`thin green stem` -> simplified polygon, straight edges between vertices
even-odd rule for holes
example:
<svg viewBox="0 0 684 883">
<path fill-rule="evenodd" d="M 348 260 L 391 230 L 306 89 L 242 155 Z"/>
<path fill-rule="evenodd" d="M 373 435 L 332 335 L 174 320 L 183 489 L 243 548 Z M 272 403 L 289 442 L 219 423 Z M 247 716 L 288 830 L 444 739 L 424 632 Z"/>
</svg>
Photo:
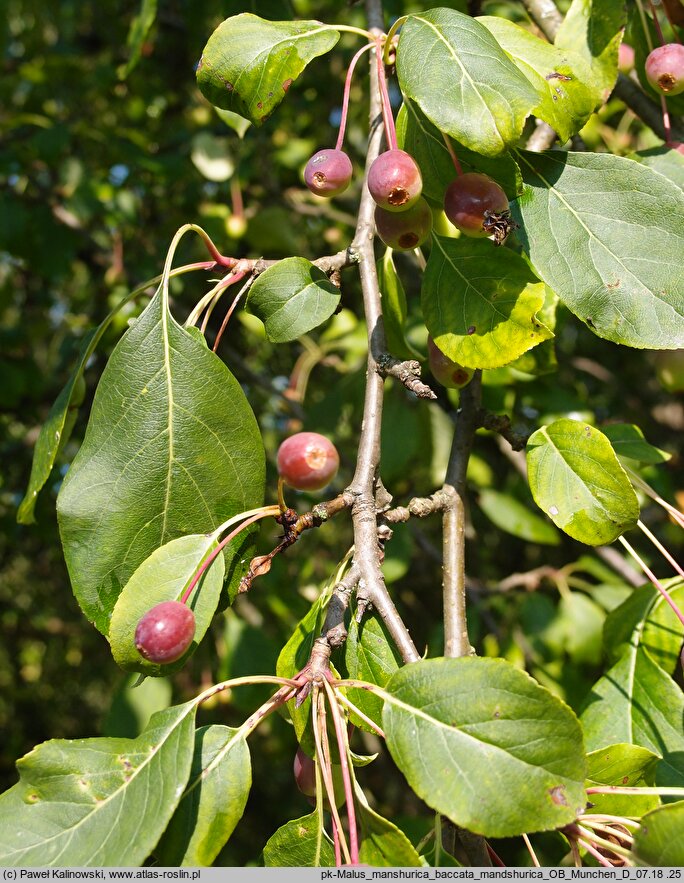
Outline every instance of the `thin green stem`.
<svg viewBox="0 0 684 883">
<path fill-rule="evenodd" d="M 392 42 L 395 35 L 398 30 L 405 22 L 408 19 L 409 15 L 405 15 L 398 18 L 392 25 L 385 39 L 383 57 L 383 62 L 386 66 L 390 64 L 390 57 L 392 46 Z"/>
<path fill-rule="evenodd" d="M 652 51 L 654 47 L 647 19 L 641 0 L 636 0 L 636 3 L 646 41 L 650 52 Z"/>
<path fill-rule="evenodd" d="M 364 721 L 368 726 L 372 728 L 375 733 L 382 738 L 386 738 L 384 731 L 376 724 L 342 693 L 338 690 L 336 694 L 339 702 L 360 719 Z"/>
<path fill-rule="evenodd" d="M 684 787 L 675 787 L 645 786 L 641 787 L 598 785 L 600 786 L 592 786 L 585 789 L 587 794 L 623 794 L 627 795 L 634 794 L 642 794 L 684 797 Z"/>
<path fill-rule="evenodd" d="M 534 867 L 540 867 L 540 864 L 530 840 L 527 834 L 524 832 L 522 836 L 533 863 Z"/>
<path fill-rule="evenodd" d="M 646 526 L 640 519 L 637 523 L 638 526 L 647 537 L 666 559 L 680 576 L 684 578 L 684 570 L 657 538 Z"/>
<path fill-rule="evenodd" d="M 677 605 L 666 590 L 652 572 L 642 560 L 630 544 L 622 536 L 618 538 L 622 544 L 629 553 L 639 565 L 648 578 L 658 590 L 661 595 L 671 608 L 684 627 L 684 615 Z"/>
<path fill-rule="evenodd" d="M 354 804 L 352 781 L 349 758 L 349 747 L 346 729 L 342 720 L 335 693 L 328 681 L 324 680 L 323 685 L 326 692 L 337 740 L 347 810 L 349 833 L 349 841 L 351 862 L 354 866 L 359 863 L 358 842 L 358 834 Z"/>
<path fill-rule="evenodd" d="M 600 837 L 596 832 L 580 825 L 576 825 L 583 839 L 610 851 L 624 858 L 630 859 L 632 857 L 630 851 L 626 848 Z"/>
<path fill-rule="evenodd" d="M 325 29 L 331 29 L 343 32 L 353 33 L 364 37 L 369 41 L 373 42 L 375 38 L 369 31 L 353 26 L 336 24 L 327 26 Z"/>
<path fill-rule="evenodd" d="M 334 824 L 338 833 L 341 848 L 347 863 L 351 865 L 351 856 L 344 831 L 336 805 L 327 730 L 324 696 L 317 683 L 313 683 L 312 699 L 313 729 L 317 756 L 324 782 Z"/>
<path fill-rule="evenodd" d="M 221 340 L 230 319 L 233 313 L 241 299 L 243 294 L 248 290 L 253 281 L 253 277 L 250 276 L 246 283 L 236 295 L 225 316 L 217 334 L 212 348 L 212 352 L 216 353 Z M 248 271 L 244 270 L 235 274 L 232 278 L 231 285 L 243 279 Z M 210 312 L 209 310 L 202 327 L 203 332 L 210 313 Z"/>
<path fill-rule="evenodd" d="M 450 137 L 446 133 L 442 133 L 443 140 L 453 162 L 457 175 L 462 175 L 463 171 L 460 163 L 454 149 Z"/>
</svg>

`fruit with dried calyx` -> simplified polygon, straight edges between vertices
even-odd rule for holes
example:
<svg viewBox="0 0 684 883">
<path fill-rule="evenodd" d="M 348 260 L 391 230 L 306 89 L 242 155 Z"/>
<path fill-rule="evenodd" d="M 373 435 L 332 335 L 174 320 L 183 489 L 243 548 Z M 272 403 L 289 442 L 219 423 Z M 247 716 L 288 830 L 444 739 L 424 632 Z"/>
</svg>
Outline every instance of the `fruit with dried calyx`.
<svg viewBox="0 0 684 883">
<path fill-rule="evenodd" d="M 352 177 L 353 171 L 351 160 L 342 150 L 334 149 L 323 149 L 316 152 L 309 160 L 304 171 L 304 178 L 307 188 L 313 193 L 320 196 L 331 197 L 338 195 L 345 191 L 349 185 Z"/>
<path fill-rule="evenodd" d="M 441 351 L 429 335 L 428 340 L 428 360 L 431 372 L 437 381 L 447 388 L 460 389 L 470 382 L 474 374 L 474 370 L 463 366 L 453 361 Z"/>
<path fill-rule="evenodd" d="M 368 187 L 372 197 L 378 206 L 390 212 L 402 212 L 407 210 L 417 202 L 422 192 L 422 178 L 420 170 L 414 159 L 406 152 L 400 149 L 391 149 L 379 155 L 372 164 L 368 173 Z"/>
<path fill-rule="evenodd" d="M 402 213 L 386 211 L 378 205 L 375 210 L 375 224 L 378 235 L 385 244 L 394 250 L 411 250 L 421 245 L 428 237 L 432 228 L 432 213 L 425 199 L 421 197 L 412 207 Z"/>
<path fill-rule="evenodd" d="M 470 172 L 458 176 L 447 188 L 444 201 L 444 210 L 448 219 L 465 235 L 476 238 L 494 237 L 495 244 L 502 245 L 509 233 L 516 225 L 510 218 L 510 208 L 508 198 L 500 185 L 488 176 L 477 172 Z"/>
<path fill-rule="evenodd" d="M 674 96 L 684 92 L 684 45 L 677 43 L 670 43 L 656 48 L 648 55 L 645 64 L 646 77 L 653 88 L 658 92 L 665 95 Z"/>
<path fill-rule="evenodd" d="M 323 435 L 312 432 L 300 432 L 284 440 L 278 449 L 277 464 L 279 475 L 284 483 L 297 490 L 320 490 L 332 481 L 339 469 L 339 455 L 333 443 Z"/>
<path fill-rule="evenodd" d="M 164 601 L 151 608 L 138 622 L 135 633 L 135 645 L 140 655 L 150 662 L 161 664 L 168 664 L 180 658 L 190 646 L 194 637 L 196 624 L 193 611 L 186 605 L 178 601 Z"/>
</svg>

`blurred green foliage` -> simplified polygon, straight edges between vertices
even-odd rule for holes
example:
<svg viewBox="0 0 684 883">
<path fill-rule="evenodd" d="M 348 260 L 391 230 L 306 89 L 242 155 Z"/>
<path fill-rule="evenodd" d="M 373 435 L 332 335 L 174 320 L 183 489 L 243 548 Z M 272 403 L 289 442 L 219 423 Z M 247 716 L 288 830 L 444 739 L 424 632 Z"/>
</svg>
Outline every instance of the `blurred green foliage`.
<svg viewBox="0 0 684 883">
<path fill-rule="evenodd" d="M 106 642 L 83 618 L 70 592 L 53 509 L 59 483 L 82 438 L 92 393 L 107 356 L 137 305 L 130 305 L 112 325 L 86 373 L 87 397 L 73 435 L 37 505 L 37 526 L 16 525 L 16 508 L 24 493 L 36 434 L 75 361 L 80 340 L 126 291 L 160 272 L 168 243 L 178 226 L 191 220 L 204 226 L 226 254 L 277 257 L 295 254 L 313 258 L 345 247 L 353 229 L 367 129 L 366 73 L 355 77 L 348 142 L 358 174 L 349 191 L 329 205 L 316 201 L 301 185 L 301 168 L 314 149 L 333 145 L 345 70 L 356 43 L 345 35 L 334 52 L 310 65 L 270 122 L 239 137 L 199 95 L 193 72 L 209 33 L 226 16 L 248 10 L 272 19 L 293 16 L 364 25 L 361 6 L 311 0 L 247 2 L 163 2 L 142 44 L 140 60 L 124 80 L 128 33 L 139 3 L 105 0 L 7 0 L 0 28 L 0 460 L 0 784 L 4 789 L 15 781 L 13 761 L 45 738 L 109 734 L 134 735 L 154 708 L 189 697 L 218 678 L 273 671 L 278 652 L 347 549 L 352 535 L 345 516 L 303 537 L 237 605 L 214 623 L 211 637 L 169 687 L 137 693 L 113 663 Z M 506 656 L 577 707 L 600 671 L 602 619 L 630 590 L 614 570 L 564 535 L 557 546 L 532 544 L 494 525 L 478 502 L 479 491 L 495 491 L 531 508 L 531 497 L 516 457 L 502 453 L 494 436 L 481 434 L 471 463 L 468 566 L 471 589 L 471 637 L 480 653 Z M 343 277 L 343 309 L 329 324 L 298 343 L 276 347 L 266 341 L 258 321 L 246 315 L 234 322 L 219 352 L 244 386 L 259 420 L 270 461 L 270 499 L 275 499 L 274 452 L 285 433 L 301 427 L 331 434 L 342 452 L 342 468 L 333 491 L 342 489 L 352 476 L 365 377 L 365 337 L 356 282 L 352 271 Z M 668 500 L 684 492 L 681 473 L 682 400 L 653 355 L 601 342 L 561 308 L 556 327 L 557 372 L 536 377 L 505 369 L 486 373 L 484 391 L 486 406 L 511 415 L 516 429 L 525 433 L 558 415 L 640 424 L 648 441 L 676 455 L 666 464 L 643 473 Z M 389 383 L 384 421 L 383 481 L 399 503 L 431 492 L 442 483 L 458 394 L 441 390 L 438 405 L 416 400 Z M 291 766 L 296 744 L 292 728 L 276 714 L 250 739 L 255 781 L 243 821 L 220 859 L 238 865 L 259 861 L 260 846 L 286 820 L 309 809 L 292 784 Z M 440 534 L 437 520 L 398 526 L 386 549 L 385 574 L 418 646 L 440 654 Z M 382 810 L 418 839 L 425 832 L 420 807 L 385 753 L 360 775 Z M 591 149 L 627 153 L 655 142 L 614 100 L 582 133 Z M 200 723 L 238 724 L 269 692 L 257 687 L 220 697 L 200 714 Z M 418 277 L 410 259 L 397 255 L 397 267 L 408 296 L 410 342 L 424 352 L 425 335 L 419 316 Z M 195 277 L 172 286 L 176 316 L 182 321 L 210 283 Z M 230 180 L 196 160 L 208 137 L 219 139 Z M 643 517 L 673 551 L 681 539 L 659 509 L 646 507 Z M 387 0 L 387 18 L 427 5 Z M 183 247 L 183 261 L 207 259 L 196 241 Z M 484 11 L 520 13 L 519 7 L 484 3 Z M 208 329 L 210 343 L 224 314 L 218 308 Z M 292 503 L 303 509 L 316 499 L 292 494 Z M 266 552 L 277 540 L 265 530 L 260 544 Z M 242 198 L 245 223 L 234 223 Z M 549 834 L 549 856 L 558 847 Z"/>
</svg>

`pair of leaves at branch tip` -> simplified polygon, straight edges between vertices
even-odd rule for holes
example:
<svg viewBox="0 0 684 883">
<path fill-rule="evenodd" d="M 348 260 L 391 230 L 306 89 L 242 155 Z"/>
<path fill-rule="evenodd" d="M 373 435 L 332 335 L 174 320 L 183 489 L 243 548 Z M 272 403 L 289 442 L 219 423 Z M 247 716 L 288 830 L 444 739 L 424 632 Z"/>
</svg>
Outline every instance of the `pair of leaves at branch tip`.
<svg viewBox="0 0 684 883">
<path fill-rule="evenodd" d="M 418 105 L 427 118 L 441 131 L 446 133 L 471 150 L 486 156 L 496 156 L 502 153 L 520 137 L 526 117 L 538 103 L 539 96 L 528 80 L 499 45 L 488 29 L 477 20 L 451 9 L 439 8 L 409 16 L 402 28 L 397 51 L 397 74 L 402 92 Z"/>
<path fill-rule="evenodd" d="M 263 124 L 285 96 L 291 85 L 299 76 L 310 61 L 332 49 L 339 39 L 339 32 L 316 21 L 268 21 L 250 13 L 244 13 L 227 19 L 214 31 L 205 47 L 197 69 L 197 80 L 200 90 L 210 102 L 220 108 L 234 112 L 258 125 Z"/>
<path fill-rule="evenodd" d="M 634 528 L 639 517 L 639 505 L 635 492 L 608 439 L 597 429 L 579 421 L 563 419 L 542 427 L 530 436 L 527 446 L 527 462 L 529 485 L 536 503 L 558 526 L 573 538 L 590 545 L 599 545 L 611 542 L 627 530 Z"/>
<path fill-rule="evenodd" d="M 640 746 L 626 743 L 617 743 L 587 754 L 588 769 L 587 778 L 587 787 L 602 785 L 636 787 L 649 787 L 655 785 L 655 775 L 660 756 Z M 660 798 L 654 794 L 603 794 L 593 793 L 591 797 L 591 804 L 586 811 L 593 814 L 600 813 L 637 817 L 657 807 L 660 803 Z"/>
<path fill-rule="evenodd" d="M 195 747 L 191 771 L 184 794 L 154 853 L 159 864 L 170 867 L 185 866 L 210 866 L 230 837 L 243 814 L 252 782 L 250 754 L 246 739 L 240 730 L 220 725 L 210 725 L 198 729 L 195 734 Z"/>
<path fill-rule="evenodd" d="M 541 154 L 518 150 L 517 155 L 526 187 L 521 197 L 511 205 L 512 214 L 521 227 L 517 234 L 537 274 L 551 287 L 567 307 L 600 337 L 636 348 L 675 349 L 684 347 L 684 301 L 680 295 L 684 287 L 684 193 L 648 166 L 626 158 L 601 154 L 548 151 Z"/>
<path fill-rule="evenodd" d="M 182 796 L 192 765 L 196 705 L 195 701 L 154 713 L 143 733 L 135 739 L 115 738 L 96 738 L 73 740 L 52 740 L 39 745 L 16 763 L 21 780 L 0 797 L 0 864 L 6 867 L 54 866 L 99 867 L 140 865 L 148 857 L 170 820 Z"/>
<path fill-rule="evenodd" d="M 639 645 L 636 636 L 620 659 L 593 686 L 580 717 L 588 747 L 593 750 L 615 743 L 623 742 L 642 746 L 662 757 L 656 768 L 655 783 L 660 786 L 684 787 L 684 735 L 681 730 L 684 716 L 684 695 L 669 675 L 654 662 L 648 651 Z"/>
<path fill-rule="evenodd" d="M 263 322 L 268 339 L 276 343 L 281 343 L 295 340 L 325 322 L 337 309 L 340 299 L 340 291 L 328 278 L 325 273 L 303 257 L 290 257 L 278 262 L 257 277 L 249 292 L 246 307 Z"/>
<path fill-rule="evenodd" d="M 403 667 L 389 680 L 382 723 L 391 755 L 413 790 L 430 806 L 469 831 L 489 837 L 505 837 L 560 827 L 573 821 L 584 808 L 586 768 L 582 731 L 572 710 L 526 674 L 502 659 L 468 657 L 457 659 L 430 659 Z"/>
<path fill-rule="evenodd" d="M 433 234 L 433 245 L 422 282 L 421 301 L 425 323 L 435 343 L 452 361 L 469 368 L 496 368 L 507 364 L 554 334 L 536 317 L 545 303 L 545 285 L 536 278 L 523 258 L 508 249 L 495 247 L 492 242 L 464 237 L 453 239 Z"/>
<path fill-rule="evenodd" d="M 454 165 L 441 132 L 422 112 L 415 102 L 404 96 L 404 102 L 397 117 L 396 126 L 399 145 L 413 157 L 420 167 L 423 180 L 422 194 L 433 207 L 442 209 L 446 189 L 456 176 Z M 491 158 L 467 149 L 461 143 L 452 143 L 463 172 L 477 171 L 487 175 L 499 183 L 511 200 L 522 191 L 522 177 L 516 162 L 509 153 Z"/>
<path fill-rule="evenodd" d="M 157 550 L 138 567 L 119 596 L 113 610 L 108 637 L 115 662 L 124 670 L 139 672 L 144 675 L 161 677 L 169 675 L 181 668 L 194 652 L 207 631 L 218 606 L 222 588 L 225 568 L 223 556 L 219 554 L 202 576 L 186 602 L 195 615 L 195 632 L 193 640 L 185 654 L 173 663 L 161 665 L 150 662 L 141 656 L 135 645 L 135 629 L 141 617 L 159 603 L 172 600 L 178 601 L 203 560 L 216 548 L 217 539 L 206 535 L 191 535 L 173 540 Z"/>
<path fill-rule="evenodd" d="M 111 615 L 121 591 L 141 564 L 166 543 L 183 536 L 209 533 L 233 516 L 261 505 L 264 490 L 265 458 L 259 429 L 252 411 L 237 380 L 203 342 L 174 322 L 159 291 L 133 326 L 128 329 L 114 349 L 98 385 L 84 441 L 64 481 L 57 500 L 59 527 L 74 594 L 85 613 L 104 634 L 108 634 Z M 231 592 L 247 568 L 253 541 L 241 537 L 240 543 L 229 548 L 224 555 Z M 237 559 L 235 548 L 244 553 Z"/>
</svg>

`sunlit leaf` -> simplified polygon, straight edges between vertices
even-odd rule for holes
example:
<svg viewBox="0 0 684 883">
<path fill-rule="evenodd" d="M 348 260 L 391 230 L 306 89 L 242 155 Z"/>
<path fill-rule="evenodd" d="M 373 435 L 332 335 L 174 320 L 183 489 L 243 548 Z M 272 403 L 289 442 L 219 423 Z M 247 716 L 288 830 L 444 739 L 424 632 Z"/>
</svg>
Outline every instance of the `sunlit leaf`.
<svg viewBox="0 0 684 883">
<path fill-rule="evenodd" d="M 289 821 L 274 833 L 263 849 L 265 867 L 330 867 L 335 865 L 335 856 L 332 842 L 323 828 L 322 820 L 316 811 L 307 816 Z"/>
<path fill-rule="evenodd" d="M 633 851 L 637 858 L 649 865 L 659 867 L 680 868 L 684 866 L 684 839 L 681 834 L 684 829 L 684 801 L 679 801 L 670 805 L 657 808 L 642 818 L 640 827 L 635 834 Z"/>
</svg>

